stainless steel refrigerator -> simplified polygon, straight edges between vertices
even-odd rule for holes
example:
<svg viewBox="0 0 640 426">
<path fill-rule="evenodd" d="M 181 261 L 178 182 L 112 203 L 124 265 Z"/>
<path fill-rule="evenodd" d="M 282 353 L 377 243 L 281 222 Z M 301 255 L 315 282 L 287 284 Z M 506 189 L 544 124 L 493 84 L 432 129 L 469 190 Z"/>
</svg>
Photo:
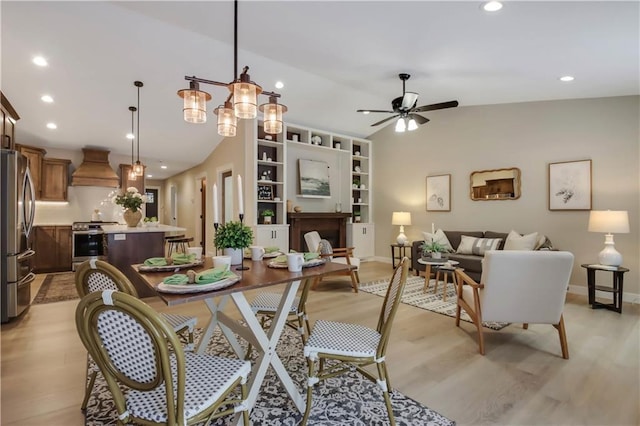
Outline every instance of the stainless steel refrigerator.
<svg viewBox="0 0 640 426">
<path fill-rule="evenodd" d="M 29 236 L 33 225 L 35 210 L 35 192 L 28 166 L 28 159 L 17 151 L 2 149 L 1 158 L 0 180 L 1 196 L 0 221 L 0 237 L 1 245 L 0 274 L 1 278 L 0 297 L 1 322 L 6 322 L 19 315 L 30 306 L 31 299 L 31 284 L 35 277 L 31 263 L 35 252 L 29 248 Z"/>
</svg>

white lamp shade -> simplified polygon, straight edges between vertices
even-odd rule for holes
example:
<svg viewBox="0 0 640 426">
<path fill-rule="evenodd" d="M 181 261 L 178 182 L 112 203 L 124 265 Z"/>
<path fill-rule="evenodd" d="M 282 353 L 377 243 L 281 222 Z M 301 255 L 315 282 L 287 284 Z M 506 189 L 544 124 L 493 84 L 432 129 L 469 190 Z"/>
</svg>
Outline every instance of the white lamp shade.
<svg viewBox="0 0 640 426">
<path fill-rule="evenodd" d="M 392 217 L 392 225 L 411 225 L 411 213 L 409 212 L 393 212 Z"/>
<path fill-rule="evenodd" d="M 628 215 L 628 211 L 615 211 L 607 210 L 605 211 L 591 211 L 589 219 L 588 228 L 588 232 L 615 233 L 630 233 Z"/>
</svg>

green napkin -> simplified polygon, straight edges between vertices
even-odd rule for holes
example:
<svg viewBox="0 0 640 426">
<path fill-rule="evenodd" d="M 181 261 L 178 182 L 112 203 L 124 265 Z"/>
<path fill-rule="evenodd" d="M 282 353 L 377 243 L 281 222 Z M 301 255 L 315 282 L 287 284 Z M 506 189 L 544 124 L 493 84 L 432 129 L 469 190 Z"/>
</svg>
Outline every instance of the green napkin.
<svg viewBox="0 0 640 426">
<path fill-rule="evenodd" d="M 175 254 L 172 254 L 173 264 L 177 265 L 188 264 L 194 263 L 196 256 L 195 254 L 194 254 L 173 253 Z"/>
<path fill-rule="evenodd" d="M 235 275 L 233 272 L 229 271 L 224 267 L 219 267 L 204 271 L 200 273 L 196 274 L 196 284 L 209 284 L 215 282 L 220 281 L 224 279 L 234 277 Z"/>
<path fill-rule="evenodd" d="M 287 263 L 287 259 L 286 255 L 280 255 L 282 256 L 277 256 L 274 260 L 274 262 L 279 263 Z"/>
<path fill-rule="evenodd" d="M 277 252 L 281 251 L 279 249 L 279 247 L 265 247 L 264 250 L 265 250 L 265 254 L 268 254 Z"/>
<path fill-rule="evenodd" d="M 161 257 L 154 257 L 156 258 L 151 258 L 147 259 L 144 261 L 144 265 L 149 266 L 166 266 L 167 264 L 165 258 Z"/>
<path fill-rule="evenodd" d="M 163 283 L 169 285 L 185 285 L 188 283 L 188 279 L 187 275 L 183 274 L 175 274 L 171 276 L 164 279 Z"/>
<path fill-rule="evenodd" d="M 306 262 L 317 258 L 321 255 L 319 253 L 315 252 L 306 252 L 308 253 L 304 253 L 304 261 Z"/>
</svg>

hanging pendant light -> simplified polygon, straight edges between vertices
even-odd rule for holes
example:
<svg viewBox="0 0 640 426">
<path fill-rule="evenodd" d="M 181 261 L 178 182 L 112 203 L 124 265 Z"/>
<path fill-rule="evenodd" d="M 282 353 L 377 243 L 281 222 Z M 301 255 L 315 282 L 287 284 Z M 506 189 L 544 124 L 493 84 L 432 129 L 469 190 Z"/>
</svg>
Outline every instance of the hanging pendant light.
<svg viewBox="0 0 640 426">
<path fill-rule="evenodd" d="M 237 123 L 237 119 L 232 108 L 231 102 L 226 101 L 224 105 L 220 105 L 219 107 L 214 110 L 214 112 L 218 117 L 217 124 L 218 122 L 218 134 L 222 136 L 229 137 L 236 136 Z"/>
<path fill-rule="evenodd" d="M 130 106 L 128 111 L 131 111 L 131 133 L 127 136 L 131 141 L 131 167 L 128 173 L 128 180 L 135 181 L 137 178 L 134 168 L 135 163 L 134 162 L 134 145 L 135 141 L 134 126 L 134 114 L 138 109 L 134 106 Z"/>
<path fill-rule="evenodd" d="M 230 85 L 230 89 L 233 93 L 233 98 L 234 112 L 238 118 L 247 119 L 252 119 L 257 117 L 257 96 L 262 93 L 262 88 L 258 85 L 251 81 L 248 72 L 248 67 L 245 67 L 239 78 Z"/>
<path fill-rule="evenodd" d="M 183 89 L 178 91 L 177 93 L 183 100 L 183 117 L 186 122 L 193 123 L 206 123 L 207 118 L 206 111 L 206 102 L 211 100 L 211 96 L 209 93 L 199 90 L 199 83 L 191 80 L 189 89 Z"/>
<path fill-rule="evenodd" d="M 137 105 L 138 103 L 137 112 L 137 137 L 136 135 L 137 143 L 137 159 L 134 165 L 133 169 L 137 176 L 143 176 L 144 172 L 144 165 L 140 161 L 140 140 L 139 136 L 140 110 L 140 88 L 144 84 L 140 81 L 135 81 L 134 84 L 137 88 Z"/>
<path fill-rule="evenodd" d="M 278 104 L 276 97 L 270 96 L 269 99 L 269 103 L 262 104 L 259 108 L 264 113 L 263 124 L 265 133 L 270 134 L 280 134 L 283 130 L 283 124 L 282 117 L 283 113 L 287 111 L 287 106 Z"/>
</svg>

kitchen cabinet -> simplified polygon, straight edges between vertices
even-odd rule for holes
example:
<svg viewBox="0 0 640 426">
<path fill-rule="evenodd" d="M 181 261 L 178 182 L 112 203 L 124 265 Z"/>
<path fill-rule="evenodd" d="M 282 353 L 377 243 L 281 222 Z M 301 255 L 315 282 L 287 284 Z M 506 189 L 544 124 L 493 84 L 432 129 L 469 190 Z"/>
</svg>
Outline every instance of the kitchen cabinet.
<svg viewBox="0 0 640 426">
<path fill-rule="evenodd" d="M 32 240 L 32 248 L 36 252 L 33 262 L 34 272 L 39 273 L 50 272 L 71 271 L 72 267 L 72 230 L 71 226 L 59 225 L 43 225 L 33 227 Z"/>
<path fill-rule="evenodd" d="M 372 257 L 376 254 L 374 253 L 375 243 L 375 228 L 373 223 L 351 223 L 347 225 L 347 246 L 354 247 L 354 256 L 360 258 L 365 258 Z"/>
<path fill-rule="evenodd" d="M 289 225 L 258 225 L 257 227 L 255 239 L 255 244 L 264 247 L 278 247 L 282 253 L 287 253 L 289 250 Z"/>
<path fill-rule="evenodd" d="M 41 148 L 28 146 L 24 145 L 16 144 L 16 149 L 24 155 L 29 160 L 29 168 L 34 186 L 35 196 L 36 200 L 40 200 L 41 194 L 41 177 L 42 161 L 47 151 Z"/>
<path fill-rule="evenodd" d="M 120 188 L 124 190 L 130 187 L 134 187 L 138 189 L 138 192 L 144 194 L 145 188 L 146 165 L 144 167 L 144 171 L 143 176 L 138 176 L 135 180 L 129 179 L 129 174 L 132 168 L 131 164 L 119 164 L 120 174 Z"/>
<path fill-rule="evenodd" d="M 71 161 L 65 159 L 43 158 L 41 165 L 41 183 L 40 200 L 47 201 L 67 201 L 68 176 L 68 171 Z"/>
<path fill-rule="evenodd" d="M 15 150 L 15 122 L 20 118 L 7 99 L 4 95 L 0 93 L 1 103 L 0 112 L 1 124 L 0 122 L 1 138 L 0 146 L 4 149 Z"/>
</svg>

